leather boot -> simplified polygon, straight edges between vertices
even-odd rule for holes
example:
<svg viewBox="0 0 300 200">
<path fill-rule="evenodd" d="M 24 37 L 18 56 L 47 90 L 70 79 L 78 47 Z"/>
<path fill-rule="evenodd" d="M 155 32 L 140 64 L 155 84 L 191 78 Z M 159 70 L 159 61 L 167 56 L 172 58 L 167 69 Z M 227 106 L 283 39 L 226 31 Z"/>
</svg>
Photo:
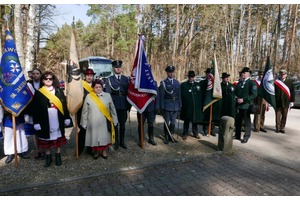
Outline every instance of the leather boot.
<svg viewBox="0 0 300 200">
<path fill-rule="evenodd" d="M 166 125 L 164 125 L 164 130 L 165 138 L 163 142 L 166 144 L 170 143 L 169 142 L 169 137 L 168 133 L 169 135 Z"/>
<path fill-rule="evenodd" d="M 47 155 L 46 153 L 46 161 L 44 167 L 49 167 L 50 166 L 52 162 L 52 158 L 51 154 Z"/>
<path fill-rule="evenodd" d="M 56 166 L 60 166 L 62 163 L 61 158 L 61 154 L 59 153 L 55 153 L 55 162 Z"/>
<path fill-rule="evenodd" d="M 174 143 L 178 143 L 178 142 L 174 137 L 175 124 L 170 124 L 170 131 L 174 141 Z"/>
<path fill-rule="evenodd" d="M 11 163 L 14 158 L 14 154 L 10 154 L 12 155 L 8 155 L 6 160 L 5 161 L 6 164 L 10 163 L 10 161 Z"/>
<path fill-rule="evenodd" d="M 118 126 L 115 126 L 115 143 L 113 144 L 113 148 L 116 150 L 118 150 L 119 142 L 118 143 L 119 137 L 118 130 Z"/>
<path fill-rule="evenodd" d="M 124 130 L 120 130 L 120 146 L 125 149 L 127 149 L 127 147 L 124 141 L 125 135 L 125 128 Z"/>
<path fill-rule="evenodd" d="M 139 141 L 138 142 L 138 146 L 142 147 L 141 142 L 141 128 L 142 127 L 138 126 L 138 135 Z"/>
<path fill-rule="evenodd" d="M 154 141 L 153 136 L 154 127 L 152 126 L 148 126 L 148 136 L 149 138 L 148 143 L 149 143 L 155 146 L 158 144 Z"/>
</svg>

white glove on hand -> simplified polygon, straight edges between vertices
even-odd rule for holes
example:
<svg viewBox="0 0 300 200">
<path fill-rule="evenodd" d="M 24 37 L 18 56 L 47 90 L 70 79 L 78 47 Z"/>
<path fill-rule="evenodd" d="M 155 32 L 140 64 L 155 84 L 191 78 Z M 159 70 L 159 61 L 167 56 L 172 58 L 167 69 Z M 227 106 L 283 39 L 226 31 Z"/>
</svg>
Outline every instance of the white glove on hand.
<svg viewBox="0 0 300 200">
<path fill-rule="evenodd" d="M 114 123 L 114 126 L 117 126 L 118 124 L 119 123 Z"/>
<path fill-rule="evenodd" d="M 65 119 L 64 122 L 66 126 L 70 125 L 70 121 L 71 123 L 70 119 Z"/>
<path fill-rule="evenodd" d="M 41 128 L 40 124 L 34 124 L 34 128 L 36 131 L 41 130 Z"/>
<path fill-rule="evenodd" d="M 30 115 L 26 114 L 24 115 L 24 119 L 26 123 L 29 123 L 30 119 L 29 120 L 29 116 Z"/>
<path fill-rule="evenodd" d="M 294 103 L 292 102 L 290 102 L 289 107 L 293 107 L 294 105 Z"/>
<path fill-rule="evenodd" d="M 87 127 L 87 125 L 82 125 L 82 126 L 85 130 Z"/>
</svg>

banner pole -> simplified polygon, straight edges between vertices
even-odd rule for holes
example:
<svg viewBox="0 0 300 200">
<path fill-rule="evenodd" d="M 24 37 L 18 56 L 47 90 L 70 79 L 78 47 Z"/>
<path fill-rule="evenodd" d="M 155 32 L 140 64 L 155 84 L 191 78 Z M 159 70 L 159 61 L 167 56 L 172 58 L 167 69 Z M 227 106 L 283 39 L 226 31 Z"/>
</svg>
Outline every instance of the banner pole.
<svg viewBox="0 0 300 200">
<path fill-rule="evenodd" d="M 15 153 L 14 157 L 15 155 L 15 167 L 18 167 L 18 163 L 17 150 L 17 146 L 16 131 L 16 127 L 15 116 L 12 115 L 13 127 L 14 141 Z"/>
<path fill-rule="evenodd" d="M 210 112 L 209 125 L 209 137 L 211 134 L 211 127 L 212 113 L 212 103 L 210 106 Z"/>
<path fill-rule="evenodd" d="M 143 116 L 142 118 L 143 113 L 142 112 L 140 116 L 142 117 L 140 117 L 141 127 L 141 148 L 143 149 L 144 146 L 143 141 Z"/>
<path fill-rule="evenodd" d="M 76 156 L 77 160 L 79 156 L 78 147 L 78 130 L 77 121 L 78 121 L 77 117 L 77 113 L 75 113 L 75 131 L 76 145 Z"/>
</svg>

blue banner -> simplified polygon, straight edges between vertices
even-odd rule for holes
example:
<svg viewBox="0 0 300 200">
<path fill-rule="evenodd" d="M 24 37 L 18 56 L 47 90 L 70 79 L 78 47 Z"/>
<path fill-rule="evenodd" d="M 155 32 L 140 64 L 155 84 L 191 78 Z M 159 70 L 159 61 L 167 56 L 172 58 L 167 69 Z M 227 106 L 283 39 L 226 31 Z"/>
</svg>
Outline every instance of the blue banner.
<svg viewBox="0 0 300 200">
<path fill-rule="evenodd" d="M 13 38 L 8 28 L 6 31 L 5 44 L 1 61 L 0 70 L 0 99 L 5 110 L 9 112 L 14 116 L 18 116 L 21 112 L 27 105 L 32 99 L 32 96 L 26 82 L 19 60 L 17 52 Z"/>
</svg>

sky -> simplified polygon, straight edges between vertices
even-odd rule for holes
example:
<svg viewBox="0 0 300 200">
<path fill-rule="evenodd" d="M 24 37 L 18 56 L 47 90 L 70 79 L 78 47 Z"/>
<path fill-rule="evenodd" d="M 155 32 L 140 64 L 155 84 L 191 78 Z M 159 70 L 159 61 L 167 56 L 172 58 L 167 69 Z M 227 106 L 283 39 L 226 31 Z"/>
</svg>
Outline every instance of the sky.
<svg viewBox="0 0 300 200">
<path fill-rule="evenodd" d="M 64 14 L 60 16 L 55 19 L 56 24 L 60 29 L 61 25 L 66 23 L 71 24 L 73 21 L 73 16 L 75 16 L 75 22 L 79 20 L 79 19 L 83 22 L 85 26 L 88 25 L 92 18 L 87 16 L 86 15 L 87 11 L 89 8 L 89 6 L 85 4 L 55 4 L 60 11 L 60 12 Z"/>
</svg>

